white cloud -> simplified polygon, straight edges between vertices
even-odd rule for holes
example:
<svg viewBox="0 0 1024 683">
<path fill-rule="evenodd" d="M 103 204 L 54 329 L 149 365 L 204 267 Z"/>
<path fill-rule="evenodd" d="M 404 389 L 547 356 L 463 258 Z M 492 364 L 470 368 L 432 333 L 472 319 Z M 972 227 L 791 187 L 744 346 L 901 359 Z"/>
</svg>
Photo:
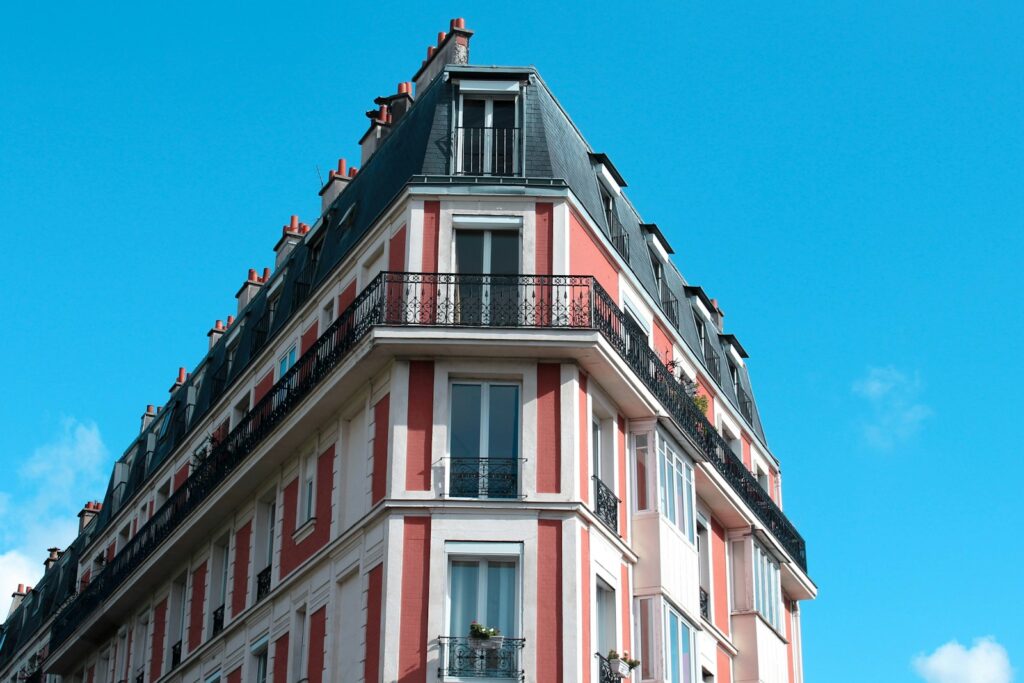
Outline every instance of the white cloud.
<svg viewBox="0 0 1024 683">
<path fill-rule="evenodd" d="M 923 424 L 932 414 L 931 408 L 918 399 L 923 386 L 917 374 L 911 377 L 891 366 L 880 368 L 870 368 L 865 376 L 852 384 L 852 392 L 866 400 L 869 406 L 870 416 L 862 425 L 862 433 L 869 445 L 887 451 L 900 443 L 908 441 L 919 432 Z"/>
<path fill-rule="evenodd" d="M 1012 683 L 1013 673 L 1006 650 L 991 637 L 975 639 L 972 648 L 966 648 L 956 641 L 951 641 L 941 646 L 929 655 L 919 654 L 913 661 L 914 669 L 922 679 L 928 683 Z"/>
<path fill-rule="evenodd" d="M 0 620 L 6 617 L 12 593 L 18 584 L 34 585 L 43 573 L 43 563 L 49 547 L 65 548 L 77 535 L 78 522 L 77 513 L 86 501 L 100 497 L 104 494 L 110 466 L 108 454 L 96 423 L 64 417 L 53 439 L 35 449 L 16 471 L 8 472 L 0 485 L 0 609 Z"/>
</svg>

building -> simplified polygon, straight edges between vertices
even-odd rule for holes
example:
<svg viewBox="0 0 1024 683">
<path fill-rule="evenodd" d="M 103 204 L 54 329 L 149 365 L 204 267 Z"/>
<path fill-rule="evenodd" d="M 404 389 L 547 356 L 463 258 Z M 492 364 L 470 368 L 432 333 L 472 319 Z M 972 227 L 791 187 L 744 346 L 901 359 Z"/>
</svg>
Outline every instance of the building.
<svg viewBox="0 0 1024 683">
<path fill-rule="evenodd" d="M 470 66 L 470 32 L 460 18 L 432 46 L 415 75 L 369 112 L 359 171 L 341 162 L 320 191 L 322 214 L 308 226 L 293 216 L 275 245 L 275 269 L 251 270 L 237 293 L 238 315 L 209 329 L 209 354 L 191 373 L 181 368 L 164 406 L 145 410 L 139 435 L 116 463 L 104 499 L 84 505 L 79 536 L 66 550 L 52 550 L 43 579 L 20 592 L 0 636 L 0 681 L 45 680 L 73 683 L 430 681 L 490 679 L 599 683 L 614 679 L 610 649 L 640 659 L 632 681 L 801 683 L 800 601 L 814 598 L 803 540 L 783 512 L 780 464 L 766 445 L 740 342 L 723 328 L 723 310 L 699 287 L 686 282 L 671 261 L 672 248 L 657 225 L 643 222 L 622 191 L 627 184 L 607 156 L 591 149 L 534 68 Z M 473 621 L 501 631 L 494 639 L 468 639 Z"/>
</svg>

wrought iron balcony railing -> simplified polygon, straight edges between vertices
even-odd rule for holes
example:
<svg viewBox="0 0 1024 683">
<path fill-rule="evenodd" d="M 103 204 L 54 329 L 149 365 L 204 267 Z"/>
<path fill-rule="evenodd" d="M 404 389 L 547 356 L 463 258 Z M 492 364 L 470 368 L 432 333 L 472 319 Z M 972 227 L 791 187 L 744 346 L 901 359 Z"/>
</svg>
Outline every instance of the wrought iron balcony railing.
<svg viewBox="0 0 1024 683">
<path fill-rule="evenodd" d="M 223 631 L 224 627 L 225 606 L 223 604 L 214 610 L 212 617 L 212 638 L 218 635 Z"/>
<path fill-rule="evenodd" d="M 488 498 L 500 498 L 505 499 L 518 497 L 519 489 L 518 485 L 520 460 L 516 458 L 459 458 L 450 458 L 449 477 L 449 495 L 453 497 Z"/>
<path fill-rule="evenodd" d="M 608 219 L 610 223 L 609 228 L 609 238 L 616 250 L 626 263 L 630 263 L 629 252 L 629 243 L 628 234 L 614 214 L 610 214 Z"/>
<path fill-rule="evenodd" d="M 271 566 L 267 566 L 257 574 L 256 597 L 256 602 L 259 602 L 269 594 L 271 585 Z"/>
<path fill-rule="evenodd" d="M 455 169 L 457 175 L 496 176 L 512 176 L 521 175 L 520 129 L 513 127 L 457 127 L 454 133 Z"/>
<path fill-rule="evenodd" d="M 191 475 L 94 579 L 56 615 L 51 631 L 51 651 L 59 646 L 124 583 L 291 413 L 375 326 L 423 326 L 584 329 L 597 331 L 665 407 L 679 427 L 728 482 L 799 565 L 806 571 L 806 553 L 803 539 L 745 466 L 691 400 L 685 384 L 680 384 L 593 276 L 479 275 L 385 272 L 377 276 L 298 361 L 222 440 L 208 443 L 206 456 L 200 459 Z"/>
<path fill-rule="evenodd" d="M 526 640 L 520 638 L 501 637 L 501 644 L 491 643 L 485 648 L 469 637 L 439 637 L 440 655 L 439 677 L 478 678 L 498 678 L 525 681 L 525 674 L 520 656 Z"/>
<path fill-rule="evenodd" d="M 618 534 L 618 516 L 619 500 L 610 487 L 597 476 L 593 476 L 595 495 L 595 505 L 594 509 L 598 518 L 615 533 Z"/>
<path fill-rule="evenodd" d="M 746 391 L 742 387 L 737 384 L 735 388 L 736 390 L 738 407 L 741 413 L 748 422 L 752 422 L 753 410 L 753 403 Z"/>
<path fill-rule="evenodd" d="M 699 590 L 699 607 L 701 616 L 706 619 L 710 619 L 710 614 L 709 593 L 702 586 Z"/>
<path fill-rule="evenodd" d="M 678 330 L 679 322 L 679 308 L 678 299 L 669 292 L 663 292 L 661 297 L 662 307 L 666 315 L 672 323 Z"/>
</svg>

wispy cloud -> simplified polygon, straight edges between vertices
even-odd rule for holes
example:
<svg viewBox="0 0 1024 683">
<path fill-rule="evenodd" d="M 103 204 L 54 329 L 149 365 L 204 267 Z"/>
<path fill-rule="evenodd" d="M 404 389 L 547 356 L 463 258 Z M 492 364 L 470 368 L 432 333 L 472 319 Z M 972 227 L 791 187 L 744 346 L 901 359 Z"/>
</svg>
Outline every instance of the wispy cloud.
<svg viewBox="0 0 1024 683">
<path fill-rule="evenodd" d="M 854 382 L 852 386 L 853 393 L 867 401 L 870 416 L 862 423 L 862 433 L 867 443 L 873 447 L 887 451 L 900 443 L 908 441 L 918 433 L 924 423 L 932 414 L 931 408 L 920 400 L 922 385 L 919 375 L 910 376 L 892 366 L 870 368 L 865 376 Z"/>
<path fill-rule="evenodd" d="M 8 473 L 0 485 L 0 621 L 6 616 L 11 594 L 18 583 L 32 585 L 42 576 L 47 547 L 66 547 L 77 534 L 77 513 L 85 501 L 103 495 L 109 471 L 109 457 L 98 428 L 94 422 L 65 417 L 51 440 L 39 446 L 22 460 L 23 464 L 18 470 Z"/>
<path fill-rule="evenodd" d="M 993 637 L 977 638 L 969 649 L 957 642 L 951 641 L 941 646 L 929 655 L 921 654 L 914 658 L 913 665 L 916 672 L 927 683 L 1010 683 L 1013 679 L 1013 672 L 1007 652 Z"/>
</svg>

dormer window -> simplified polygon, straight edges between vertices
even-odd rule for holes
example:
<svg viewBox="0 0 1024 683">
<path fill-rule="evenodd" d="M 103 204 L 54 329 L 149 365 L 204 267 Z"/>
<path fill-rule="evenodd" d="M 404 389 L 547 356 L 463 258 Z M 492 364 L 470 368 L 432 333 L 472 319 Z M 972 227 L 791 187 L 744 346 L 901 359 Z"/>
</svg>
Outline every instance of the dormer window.
<svg viewBox="0 0 1024 683">
<path fill-rule="evenodd" d="M 461 100 L 459 123 L 456 133 L 456 170 L 459 175 L 510 176 L 516 175 L 519 167 L 519 134 L 517 109 L 515 96 L 492 96 L 486 97 L 464 94 Z"/>
</svg>

